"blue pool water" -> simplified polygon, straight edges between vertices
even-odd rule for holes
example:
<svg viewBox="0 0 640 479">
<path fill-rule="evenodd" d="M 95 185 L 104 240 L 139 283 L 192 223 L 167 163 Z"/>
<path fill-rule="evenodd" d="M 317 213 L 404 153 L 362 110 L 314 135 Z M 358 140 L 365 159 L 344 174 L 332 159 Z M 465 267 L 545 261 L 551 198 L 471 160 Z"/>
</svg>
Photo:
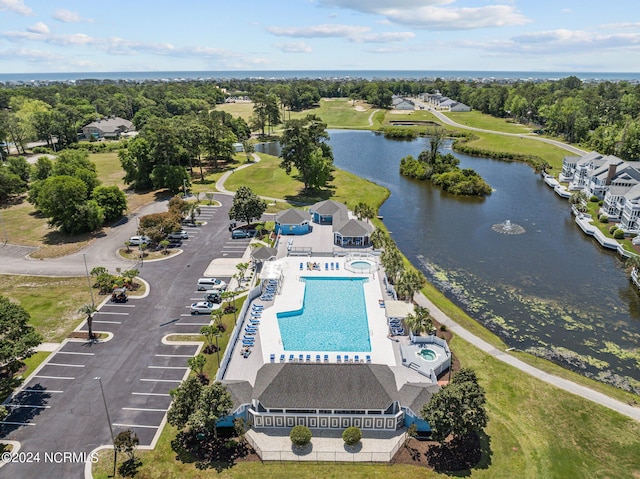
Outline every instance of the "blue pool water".
<svg viewBox="0 0 640 479">
<path fill-rule="evenodd" d="M 277 316 L 284 349 L 288 351 L 339 351 L 367 352 L 371 350 L 369 331 L 364 298 L 363 278 L 307 278 L 305 280 L 305 292 L 302 310 L 277 313 Z"/>
</svg>

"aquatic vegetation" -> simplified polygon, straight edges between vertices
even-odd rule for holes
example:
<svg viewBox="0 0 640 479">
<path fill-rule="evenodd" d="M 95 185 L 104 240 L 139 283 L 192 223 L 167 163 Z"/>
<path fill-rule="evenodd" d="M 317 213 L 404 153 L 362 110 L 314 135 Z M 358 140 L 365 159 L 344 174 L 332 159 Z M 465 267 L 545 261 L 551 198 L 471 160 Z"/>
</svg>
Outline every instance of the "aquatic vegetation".
<svg viewBox="0 0 640 479">
<path fill-rule="evenodd" d="M 605 348 L 598 349 L 600 350 L 598 351 L 612 354 L 622 360 L 634 360 L 640 368 L 640 351 L 636 349 L 637 350 L 627 350 L 622 348 L 618 345 L 610 341 L 604 341 Z"/>
</svg>

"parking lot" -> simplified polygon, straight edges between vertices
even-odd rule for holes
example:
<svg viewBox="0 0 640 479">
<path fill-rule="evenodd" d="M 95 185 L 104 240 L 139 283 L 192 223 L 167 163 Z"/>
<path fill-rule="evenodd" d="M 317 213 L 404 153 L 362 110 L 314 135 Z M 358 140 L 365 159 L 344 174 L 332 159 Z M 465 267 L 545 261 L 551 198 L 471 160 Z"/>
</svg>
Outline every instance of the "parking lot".
<svg viewBox="0 0 640 479">
<path fill-rule="evenodd" d="M 106 302 L 94 316 L 93 331 L 113 334 L 108 342 L 94 343 L 78 340 L 69 340 L 62 345 L 12 399 L 9 408 L 11 413 L 0 426 L 4 438 L 20 441 L 23 451 L 38 452 L 70 451 L 88 453 L 96 447 L 112 443 L 105 408 L 106 404 L 114 434 L 127 429 L 135 431 L 142 447 L 152 445 L 159 436 L 160 428 L 171 401 L 169 391 L 177 387 L 188 374 L 187 360 L 198 353 L 199 344 L 165 344 L 162 339 L 173 334 L 197 335 L 203 325 L 209 324 L 210 316 L 189 314 L 189 304 L 203 299 L 204 292 L 197 292 L 197 282 L 214 258 L 241 258 L 250 239 L 231 239 L 227 213 L 231 198 L 221 197 L 222 207 L 202 207 L 198 221 L 205 223 L 199 226 L 183 225 L 190 238 L 181 241 L 183 253 L 162 261 L 150 261 L 139 264 L 140 274 L 151 286 L 144 298 L 130 297 L 126 303 Z M 83 477 L 83 464 L 10 463 L 2 467 L 2 476 L 12 477 Z M 221 279 L 229 282 L 230 276 Z M 104 402 L 100 385 L 104 391 Z"/>
</svg>

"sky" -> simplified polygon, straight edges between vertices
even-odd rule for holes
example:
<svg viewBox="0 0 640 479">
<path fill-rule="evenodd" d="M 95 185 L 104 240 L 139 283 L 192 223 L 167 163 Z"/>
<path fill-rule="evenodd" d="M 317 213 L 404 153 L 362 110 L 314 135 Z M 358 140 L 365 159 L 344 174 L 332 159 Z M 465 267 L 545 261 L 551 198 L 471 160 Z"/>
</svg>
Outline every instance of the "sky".
<svg viewBox="0 0 640 479">
<path fill-rule="evenodd" d="M 0 73 L 157 71 L 360 70 L 601 72 L 640 72 L 640 5 L 637 0 L 240 0 L 232 1 L 182 0 L 139 0 L 99 2 L 52 0 L 0 0 Z"/>
</svg>

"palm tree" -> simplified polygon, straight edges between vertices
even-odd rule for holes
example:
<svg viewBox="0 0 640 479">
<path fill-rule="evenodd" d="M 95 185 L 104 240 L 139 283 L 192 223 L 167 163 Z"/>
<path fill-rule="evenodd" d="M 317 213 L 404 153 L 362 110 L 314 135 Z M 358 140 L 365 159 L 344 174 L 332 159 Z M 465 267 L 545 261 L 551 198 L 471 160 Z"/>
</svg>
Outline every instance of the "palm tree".
<svg viewBox="0 0 640 479">
<path fill-rule="evenodd" d="M 215 322 L 219 330 L 223 327 L 222 322 L 222 317 L 224 314 L 222 310 L 223 309 L 217 308 L 219 309 L 214 309 L 210 314 L 211 319 Z"/>
<path fill-rule="evenodd" d="M 159 243 L 163 248 L 163 254 L 168 254 L 168 252 L 167 250 L 170 243 L 168 240 L 163 240 Z"/>
<path fill-rule="evenodd" d="M 93 315 L 97 310 L 93 304 L 84 304 L 79 310 L 79 312 L 87 316 L 88 333 L 89 341 L 93 340 L 93 334 L 92 325 Z"/>
<path fill-rule="evenodd" d="M 635 255 L 628 257 L 625 263 L 625 265 L 630 275 L 633 270 L 640 270 L 640 256 L 636 255 Z"/>
<path fill-rule="evenodd" d="M 379 249 L 385 246 L 389 238 L 385 231 L 377 227 L 370 236 L 370 240 L 374 248 Z"/>
<path fill-rule="evenodd" d="M 196 203 L 189 203 L 187 213 L 191 220 L 191 224 L 195 224 L 195 220 L 196 216 L 200 215 L 201 211 L 199 205 Z"/>
<path fill-rule="evenodd" d="M 432 318 L 427 308 L 416 306 L 415 308 L 415 312 L 410 314 L 405 318 L 405 322 L 408 328 L 412 331 L 414 335 L 420 335 L 424 332 L 430 332 L 433 327 Z"/>
<path fill-rule="evenodd" d="M 412 269 L 410 270 L 404 270 L 401 274 L 398 283 L 397 288 L 399 292 L 402 292 L 404 297 L 410 301 L 412 301 L 415 293 L 417 291 L 422 287 L 423 283 L 423 279 L 420 273 Z"/>
</svg>

